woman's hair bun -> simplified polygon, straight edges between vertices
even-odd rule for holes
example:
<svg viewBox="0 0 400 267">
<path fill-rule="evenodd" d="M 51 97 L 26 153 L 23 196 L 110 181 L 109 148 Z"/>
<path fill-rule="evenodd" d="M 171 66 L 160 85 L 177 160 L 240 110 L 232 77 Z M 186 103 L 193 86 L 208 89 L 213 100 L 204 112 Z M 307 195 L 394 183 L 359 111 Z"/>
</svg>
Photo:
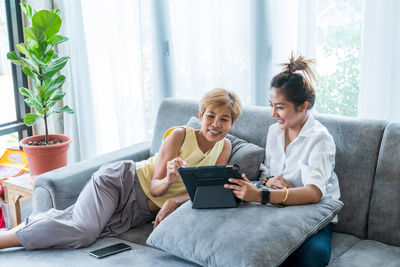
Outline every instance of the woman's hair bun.
<svg viewBox="0 0 400 267">
<path fill-rule="evenodd" d="M 296 58 L 295 54 L 292 52 L 288 63 L 282 63 L 281 65 L 284 67 L 283 72 L 286 73 L 293 73 L 297 71 L 302 71 L 307 77 L 310 82 L 312 81 L 316 82 L 315 71 L 313 67 L 315 64 L 315 60 L 313 59 L 307 59 L 300 55 Z"/>
</svg>

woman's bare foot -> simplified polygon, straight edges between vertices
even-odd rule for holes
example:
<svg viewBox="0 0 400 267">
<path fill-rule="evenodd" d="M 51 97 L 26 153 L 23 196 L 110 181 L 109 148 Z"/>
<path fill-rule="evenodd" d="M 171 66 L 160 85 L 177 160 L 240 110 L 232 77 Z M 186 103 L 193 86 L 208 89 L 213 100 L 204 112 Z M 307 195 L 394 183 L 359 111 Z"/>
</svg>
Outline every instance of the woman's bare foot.
<svg viewBox="0 0 400 267">
<path fill-rule="evenodd" d="M 10 230 L 8 231 L 4 231 L 0 232 L 0 249 L 12 247 L 21 247 L 22 245 L 18 239 L 16 234 L 14 231 Z"/>
<path fill-rule="evenodd" d="M 24 224 L 26 223 L 22 223 L 17 226 L 9 230 L 1 231 L 0 232 L 0 249 L 4 248 L 15 247 L 21 247 L 22 245 L 18 239 L 16 235 L 16 231 L 17 231 L 26 225 Z"/>
</svg>

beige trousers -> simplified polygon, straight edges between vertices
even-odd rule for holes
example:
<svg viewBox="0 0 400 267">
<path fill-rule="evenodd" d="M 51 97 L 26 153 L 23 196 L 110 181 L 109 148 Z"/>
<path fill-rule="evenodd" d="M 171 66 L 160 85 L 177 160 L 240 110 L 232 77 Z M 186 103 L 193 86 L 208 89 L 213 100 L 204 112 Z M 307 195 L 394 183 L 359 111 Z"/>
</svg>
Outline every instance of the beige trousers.
<svg viewBox="0 0 400 267">
<path fill-rule="evenodd" d="M 33 213 L 30 217 L 26 219 L 23 227 L 16 232 L 17 237 L 23 246 L 29 250 L 47 248 L 76 248 L 88 246 L 95 242 L 99 237 L 108 236 L 116 236 L 127 231 L 131 228 L 144 224 L 155 218 L 154 215 L 148 210 L 146 197 L 137 178 L 135 164 L 133 161 L 121 161 L 104 165 L 96 172 L 93 175 L 80 194 L 75 204 L 64 210 L 51 209 L 45 212 L 39 213 Z"/>
</svg>

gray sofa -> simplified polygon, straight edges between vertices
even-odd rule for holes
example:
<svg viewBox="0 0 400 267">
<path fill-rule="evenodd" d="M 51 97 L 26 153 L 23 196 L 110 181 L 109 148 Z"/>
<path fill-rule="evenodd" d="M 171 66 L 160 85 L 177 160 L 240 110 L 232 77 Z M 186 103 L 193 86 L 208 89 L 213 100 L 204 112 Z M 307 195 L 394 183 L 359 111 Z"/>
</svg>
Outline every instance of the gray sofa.
<svg viewBox="0 0 400 267">
<path fill-rule="evenodd" d="M 390 124 L 384 121 L 366 120 L 324 115 L 315 116 L 326 126 L 334 138 L 337 150 L 335 170 L 339 178 L 340 186 L 344 207 L 339 213 L 339 223 L 334 226 L 330 266 L 400 266 L 400 124 Z M 166 129 L 172 126 L 186 124 L 189 118 L 197 114 L 197 102 L 185 100 L 167 99 L 160 106 L 152 142 L 142 143 L 100 156 L 95 159 L 78 163 L 41 175 L 34 184 L 34 211 L 44 211 L 52 208 L 63 209 L 74 203 L 79 193 L 94 171 L 107 162 L 129 159 L 136 161 L 143 160 L 156 153 L 160 145 L 162 136 Z M 28 252 L 23 249 L 0 250 L 0 262 L 9 264 L 25 264 L 45 266 L 65 265 L 70 266 L 150 266 L 154 265 L 167 266 L 194 266 L 195 264 L 146 245 L 146 240 L 153 228 L 150 223 L 116 237 L 109 237 L 101 239 L 88 248 L 72 250 L 58 250 L 54 249 Z M 236 136 L 264 148 L 268 129 L 274 121 L 266 107 L 246 106 L 241 117 L 230 132 Z M 132 245 L 133 249 L 101 260 L 96 260 L 88 255 L 88 251 L 121 241 Z"/>
</svg>

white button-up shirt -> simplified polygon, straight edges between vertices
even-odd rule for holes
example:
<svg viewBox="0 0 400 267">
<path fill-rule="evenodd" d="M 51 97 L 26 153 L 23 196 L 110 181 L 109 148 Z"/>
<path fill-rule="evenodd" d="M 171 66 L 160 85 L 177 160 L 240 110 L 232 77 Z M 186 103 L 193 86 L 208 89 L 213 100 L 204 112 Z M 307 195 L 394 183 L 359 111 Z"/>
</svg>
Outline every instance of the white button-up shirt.
<svg viewBox="0 0 400 267">
<path fill-rule="evenodd" d="M 319 188 L 323 197 L 329 197 L 335 199 L 340 199 L 340 191 L 337 177 L 334 171 L 336 147 L 332 137 L 324 126 L 319 122 L 309 113 L 307 121 L 303 126 L 299 134 L 287 147 L 285 153 L 285 137 L 284 130 L 280 129 L 277 122 L 270 126 L 267 138 L 266 149 L 266 155 L 263 170 L 263 176 L 276 176 L 280 175 L 290 183 L 294 187 L 300 187 L 312 184 Z"/>
</svg>

